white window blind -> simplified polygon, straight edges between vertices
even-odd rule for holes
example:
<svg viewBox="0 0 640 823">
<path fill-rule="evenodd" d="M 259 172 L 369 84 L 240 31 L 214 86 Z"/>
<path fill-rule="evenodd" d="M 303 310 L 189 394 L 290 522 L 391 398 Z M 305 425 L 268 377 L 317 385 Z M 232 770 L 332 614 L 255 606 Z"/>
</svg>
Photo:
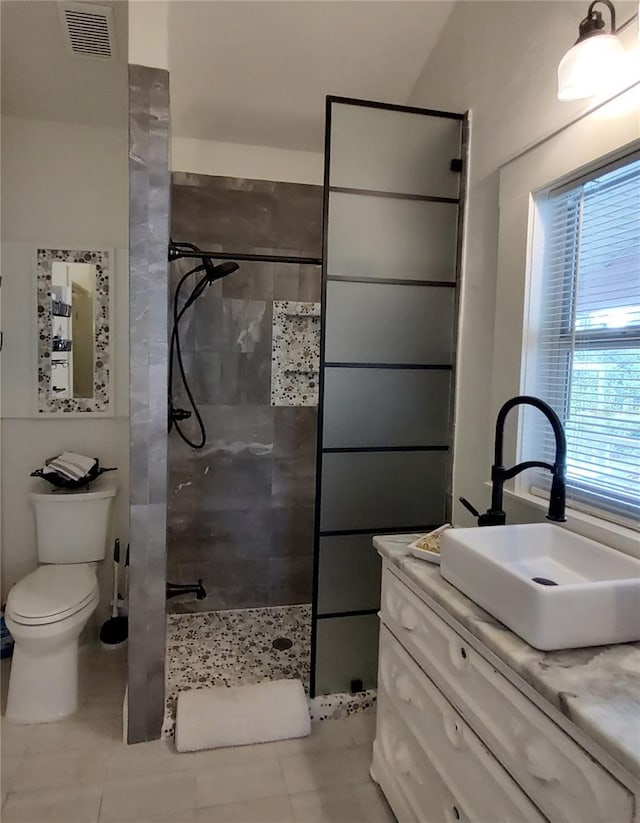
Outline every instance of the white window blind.
<svg viewBox="0 0 640 823">
<path fill-rule="evenodd" d="M 583 179 L 550 192 L 538 200 L 542 243 L 536 243 L 542 254 L 537 304 L 532 306 L 533 344 L 527 368 L 533 393 L 547 401 L 563 420 L 568 442 L 567 495 L 569 505 L 600 511 L 611 519 L 640 524 L 640 155 L 636 153 Z M 523 446 L 527 456 L 553 462 L 555 440 L 541 415 L 525 414 Z M 531 475 L 531 491 L 549 488 L 549 474 L 539 469 Z"/>
</svg>

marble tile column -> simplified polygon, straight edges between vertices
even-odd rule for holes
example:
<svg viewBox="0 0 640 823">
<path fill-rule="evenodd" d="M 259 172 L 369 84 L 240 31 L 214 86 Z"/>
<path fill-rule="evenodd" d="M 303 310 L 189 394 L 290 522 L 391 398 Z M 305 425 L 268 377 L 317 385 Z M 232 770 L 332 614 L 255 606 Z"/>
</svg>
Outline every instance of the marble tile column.
<svg viewBox="0 0 640 823">
<path fill-rule="evenodd" d="M 168 259 L 170 196 L 169 146 L 169 76 L 168 71 L 129 65 L 129 84 L 130 344 L 130 580 L 128 671 L 128 743 L 157 739 L 161 733 L 164 705 L 167 468 Z"/>
</svg>

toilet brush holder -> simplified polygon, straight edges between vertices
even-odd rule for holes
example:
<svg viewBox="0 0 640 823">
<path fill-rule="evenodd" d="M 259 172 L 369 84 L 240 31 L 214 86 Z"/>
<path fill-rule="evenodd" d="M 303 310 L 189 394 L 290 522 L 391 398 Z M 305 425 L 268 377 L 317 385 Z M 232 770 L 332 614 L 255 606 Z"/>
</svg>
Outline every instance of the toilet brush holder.
<svg viewBox="0 0 640 823">
<path fill-rule="evenodd" d="M 128 636 L 128 618 L 119 615 L 118 600 L 119 600 L 118 581 L 118 572 L 120 556 L 120 542 L 117 538 L 114 545 L 114 568 L 112 609 L 111 616 L 101 627 L 99 638 L 102 646 L 108 650 L 113 650 L 121 647 L 127 642 Z"/>
</svg>

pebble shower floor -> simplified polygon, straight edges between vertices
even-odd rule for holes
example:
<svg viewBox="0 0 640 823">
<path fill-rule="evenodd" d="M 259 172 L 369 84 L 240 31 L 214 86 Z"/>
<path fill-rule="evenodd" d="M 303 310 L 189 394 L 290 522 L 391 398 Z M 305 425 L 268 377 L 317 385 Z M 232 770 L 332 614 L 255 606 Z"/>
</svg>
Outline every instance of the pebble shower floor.
<svg viewBox="0 0 640 823">
<path fill-rule="evenodd" d="M 166 701 L 163 735 L 172 736 L 174 731 L 178 691 L 193 688 L 242 685 L 284 678 L 300 678 L 308 694 L 310 670 L 311 605 L 306 605 L 167 615 L 166 684 Z M 310 705 L 312 720 L 338 717 L 372 708 L 375 703 L 375 692 L 369 691 L 356 695 L 339 694 L 315 698 Z M 272 644 L 281 637 L 291 641 L 291 647 L 280 650 Z"/>
</svg>

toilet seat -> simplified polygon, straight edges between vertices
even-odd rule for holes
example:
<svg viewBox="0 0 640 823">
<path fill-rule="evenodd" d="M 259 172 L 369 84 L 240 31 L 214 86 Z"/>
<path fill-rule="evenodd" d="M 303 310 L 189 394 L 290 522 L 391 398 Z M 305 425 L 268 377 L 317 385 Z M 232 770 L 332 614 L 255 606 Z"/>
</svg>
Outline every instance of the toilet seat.
<svg viewBox="0 0 640 823">
<path fill-rule="evenodd" d="M 97 593 L 98 584 L 95 570 L 87 564 L 59 565 L 42 566 L 22 579 L 10 590 L 7 600 L 7 614 L 17 623 L 25 625 L 44 625 L 60 621 L 77 613 L 90 603 Z"/>
</svg>

